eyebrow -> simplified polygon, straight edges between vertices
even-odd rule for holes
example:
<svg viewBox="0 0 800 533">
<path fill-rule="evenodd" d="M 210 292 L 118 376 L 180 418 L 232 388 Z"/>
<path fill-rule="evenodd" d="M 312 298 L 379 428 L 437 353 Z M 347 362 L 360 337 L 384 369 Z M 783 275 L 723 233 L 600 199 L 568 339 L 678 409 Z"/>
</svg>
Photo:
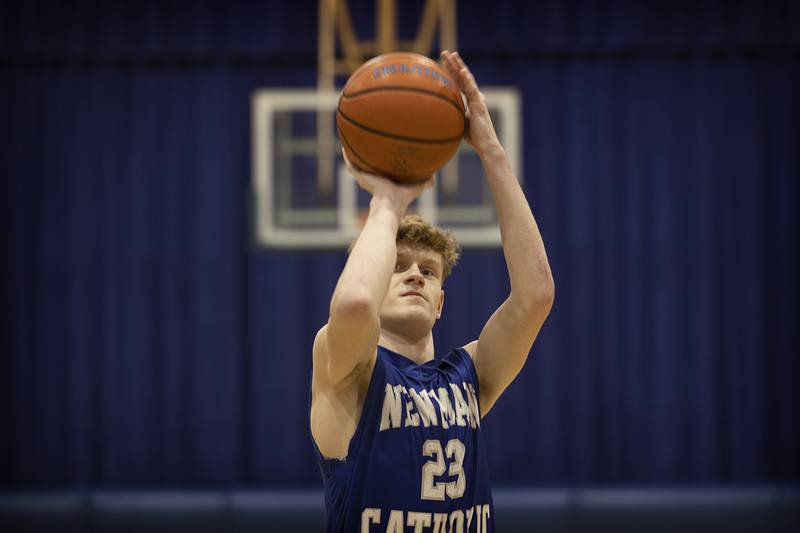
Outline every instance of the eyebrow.
<svg viewBox="0 0 800 533">
<path fill-rule="evenodd" d="M 420 263 L 426 266 L 430 266 L 435 267 L 438 269 L 442 268 L 441 267 L 440 262 L 434 259 L 430 258 L 424 258 L 424 259 L 420 261 Z"/>
<path fill-rule="evenodd" d="M 422 252 L 418 259 L 418 261 L 421 265 L 434 267 L 439 272 L 443 271 L 443 260 L 433 252 Z M 397 254 L 397 258 L 408 259 L 412 255 L 416 255 L 416 253 L 407 249 L 405 250 L 398 249 Z"/>
</svg>

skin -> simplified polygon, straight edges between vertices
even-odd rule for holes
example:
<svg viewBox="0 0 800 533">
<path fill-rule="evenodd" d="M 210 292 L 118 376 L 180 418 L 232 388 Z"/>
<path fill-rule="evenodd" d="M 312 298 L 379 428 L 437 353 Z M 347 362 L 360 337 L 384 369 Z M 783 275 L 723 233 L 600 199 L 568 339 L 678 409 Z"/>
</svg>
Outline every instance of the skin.
<svg viewBox="0 0 800 533">
<path fill-rule="evenodd" d="M 314 341 L 311 419 L 312 436 L 325 457 L 345 459 L 352 435 L 355 431 L 369 384 L 379 344 L 422 364 L 434 357 L 432 327 L 441 316 L 444 300 L 442 285 L 443 260 L 440 254 L 424 248 L 397 245 L 395 241 L 399 222 L 411 202 L 434 183 L 435 178 L 413 185 L 399 184 L 383 177 L 365 173 L 346 163 L 359 185 L 371 194 L 370 209 L 365 225 L 352 250 L 334 291 L 328 323 L 320 329 Z M 536 337 L 552 306 L 554 285 L 543 242 L 527 200 L 499 142 L 482 94 L 472 74 L 457 53 L 444 50 L 441 61 L 465 95 L 469 111 L 465 139 L 480 157 L 498 214 L 504 255 L 508 269 L 511 289 L 507 298 L 488 320 L 477 338 L 463 346 L 473 359 L 479 376 L 481 416 L 485 416 L 500 395 L 521 370 Z"/>
<path fill-rule="evenodd" d="M 440 318 L 444 302 L 444 292 L 442 288 L 443 259 L 441 254 L 427 248 L 399 245 L 397 252 L 397 261 L 391 277 L 389 287 L 380 310 L 381 332 L 379 344 L 399 353 L 418 355 L 414 360 L 421 363 L 433 358 L 433 344 L 431 332 L 435 321 Z"/>
</svg>

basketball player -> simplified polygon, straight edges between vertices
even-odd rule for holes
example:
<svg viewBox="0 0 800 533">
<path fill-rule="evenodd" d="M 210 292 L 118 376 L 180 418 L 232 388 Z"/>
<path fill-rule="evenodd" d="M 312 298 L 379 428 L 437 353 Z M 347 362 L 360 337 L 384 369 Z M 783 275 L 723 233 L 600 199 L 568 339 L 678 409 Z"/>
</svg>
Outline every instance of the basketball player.
<svg viewBox="0 0 800 533">
<path fill-rule="evenodd" d="M 524 195 L 499 142 L 484 101 L 473 76 L 457 52 L 442 51 L 442 63 L 466 97 L 470 117 L 464 137 L 480 156 L 498 213 L 511 290 L 507 298 L 493 314 L 476 339 L 435 359 L 431 328 L 442 313 L 444 299 L 443 282 L 458 257 L 458 247 L 451 235 L 415 217 L 402 217 L 410 203 L 433 183 L 433 178 L 419 185 L 405 185 L 349 167 L 361 187 L 372 194 L 367 220 L 350 253 L 332 296 L 328 323 L 320 329 L 314 341 L 310 423 L 323 477 L 329 532 L 414 532 L 457 533 L 494 531 L 494 518 L 481 420 L 519 372 L 552 305 L 554 286 L 542 239 Z"/>
</svg>

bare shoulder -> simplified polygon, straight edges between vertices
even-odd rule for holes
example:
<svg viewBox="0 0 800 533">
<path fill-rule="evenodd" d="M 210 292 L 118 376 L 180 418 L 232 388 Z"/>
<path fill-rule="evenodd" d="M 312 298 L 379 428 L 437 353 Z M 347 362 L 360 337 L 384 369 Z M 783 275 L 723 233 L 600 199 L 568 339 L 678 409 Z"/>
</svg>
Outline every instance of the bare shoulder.
<svg viewBox="0 0 800 533">
<path fill-rule="evenodd" d="M 473 341 L 463 346 L 462 348 L 474 359 L 476 355 L 478 347 L 478 340 L 473 340 Z"/>
<path fill-rule="evenodd" d="M 327 365 L 327 359 L 328 357 L 326 345 L 326 338 L 328 325 L 327 323 L 318 330 L 313 343 L 312 354 L 312 369 L 315 382 L 319 378 L 324 378 L 324 375 L 319 375 L 325 368 Z"/>
</svg>

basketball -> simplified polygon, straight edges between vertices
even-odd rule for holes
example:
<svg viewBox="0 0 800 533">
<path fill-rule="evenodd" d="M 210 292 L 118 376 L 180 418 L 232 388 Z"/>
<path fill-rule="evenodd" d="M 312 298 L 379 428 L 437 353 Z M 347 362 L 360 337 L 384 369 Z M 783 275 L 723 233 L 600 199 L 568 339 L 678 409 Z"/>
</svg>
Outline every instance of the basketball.
<svg viewBox="0 0 800 533">
<path fill-rule="evenodd" d="M 336 117 L 339 137 L 349 160 L 357 167 L 367 172 L 385 176 L 400 182 L 417 182 L 427 179 L 450 160 L 461 142 L 465 126 L 465 111 L 460 92 L 451 76 L 434 61 L 420 54 L 398 52 L 381 55 L 370 60 L 357 69 L 349 78 L 339 99 Z"/>
</svg>

